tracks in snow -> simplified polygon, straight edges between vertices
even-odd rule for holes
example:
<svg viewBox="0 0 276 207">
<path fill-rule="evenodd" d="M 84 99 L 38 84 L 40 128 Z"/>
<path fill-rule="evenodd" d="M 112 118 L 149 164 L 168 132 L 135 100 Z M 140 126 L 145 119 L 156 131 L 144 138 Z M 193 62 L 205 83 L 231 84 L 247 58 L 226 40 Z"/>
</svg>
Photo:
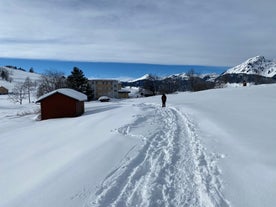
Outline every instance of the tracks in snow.
<svg viewBox="0 0 276 207">
<path fill-rule="evenodd" d="M 183 114 L 175 108 L 161 108 L 157 106 L 148 104 L 138 105 L 146 111 L 145 116 L 141 116 L 133 123 L 118 129 L 118 132 L 127 136 L 134 136 L 141 137 L 145 143 L 139 151 L 133 156 L 126 155 L 120 166 L 106 177 L 96 194 L 96 200 L 86 206 L 105 207 L 110 206 L 125 207 L 135 207 L 176 206 L 219 207 L 225 207 L 230 206 L 228 201 L 224 197 L 221 192 L 221 182 L 219 178 L 219 170 L 216 164 L 218 156 L 214 155 L 207 157 L 205 150 L 201 145 L 197 136 L 196 128 L 187 115 Z"/>
</svg>

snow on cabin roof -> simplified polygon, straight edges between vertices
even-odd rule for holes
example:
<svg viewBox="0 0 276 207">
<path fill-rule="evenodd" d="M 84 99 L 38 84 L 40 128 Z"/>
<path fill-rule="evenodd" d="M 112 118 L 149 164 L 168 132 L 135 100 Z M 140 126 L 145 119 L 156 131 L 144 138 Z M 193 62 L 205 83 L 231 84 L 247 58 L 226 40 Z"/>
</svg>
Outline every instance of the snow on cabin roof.
<svg viewBox="0 0 276 207">
<path fill-rule="evenodd" d="M 70 97 L 79 101 L 85 101 L 87 100 L 87 96 L 84 94 L 75 90 L 67 88 L 60 88 L 62 89 L 58 89 L 48 93 L 38 98 L 39 99 L 35 102 L 39 102 L 47 97 L 48 97 L 56 93 L 59 93 L 64 95 Z"/>
</svg>

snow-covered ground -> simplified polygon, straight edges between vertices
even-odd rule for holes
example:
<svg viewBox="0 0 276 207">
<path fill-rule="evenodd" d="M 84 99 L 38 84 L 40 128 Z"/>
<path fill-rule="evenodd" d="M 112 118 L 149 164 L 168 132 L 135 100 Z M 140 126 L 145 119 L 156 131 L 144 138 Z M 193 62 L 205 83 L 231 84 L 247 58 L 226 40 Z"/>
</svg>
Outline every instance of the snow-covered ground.
<svg viewBox="0 0 276 207">
<path fill-rule="evenodd" d="M 6 96 L 0 96 L 0 207 L 38 207 L 83 206 L 87 207 L 104 206 L 193 206 L 205 207 L 238 206 L 259 207 L 274 206 L 276 202 L 276 153 L 275 148 L 276 84 L 245 87 L 216 89 L 194 93 L 190 92 L 168 95 L 167 108 L 161 108 L 161 96 L 108 102 L 110 103 L 90 102 L 85 104 L 86 112 L 82 117 L 56 119 L 41 121 L 34 120 L 40 105 L 26 104 L 21 106 L 12 104 L 6 100 Z"/>
</svg>

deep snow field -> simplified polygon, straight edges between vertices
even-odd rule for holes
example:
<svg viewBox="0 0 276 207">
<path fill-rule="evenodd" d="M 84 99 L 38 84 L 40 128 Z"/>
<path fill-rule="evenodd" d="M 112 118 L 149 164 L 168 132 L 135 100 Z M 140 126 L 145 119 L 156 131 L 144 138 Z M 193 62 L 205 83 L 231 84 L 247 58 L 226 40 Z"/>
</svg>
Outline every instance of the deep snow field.
<svg viewBox="0 0 276 207">
<path fill-rule="evenodd" d="M 82 117 L 56 119 L 41 121 L 36 120 L 39 105 L 33 104 L 16 105 L 8 101 L 6 96 L 0 96 L 0 207 L 57 207 L 132 206 L 154 206 L 239 207 L 261 207 L 276 206 L 276 137 L 275 133 L 276 101 L 276 84 L 245 87 L 217 89 L 193 93 L 186 92 L 168 95 L 167 108 L 161 108 L 161 96 L 115 101 L 109 103 L 89 102 L 85 104 L 85 113 Z"/>
</svg>

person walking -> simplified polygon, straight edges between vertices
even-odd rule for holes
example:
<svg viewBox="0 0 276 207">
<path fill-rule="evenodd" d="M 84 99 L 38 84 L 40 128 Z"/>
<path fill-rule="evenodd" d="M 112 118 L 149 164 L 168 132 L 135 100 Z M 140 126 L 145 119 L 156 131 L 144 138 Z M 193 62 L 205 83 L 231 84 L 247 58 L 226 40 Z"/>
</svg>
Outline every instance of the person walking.
<svg viewBox="0 0 276 207">
<path fill-rule="evenodd" d="M 162 107 L 166 107 L 166 102 L 167 98 L 165 94 L 163 93 L 161 97 L 162 103 Z"/>
</svg>

